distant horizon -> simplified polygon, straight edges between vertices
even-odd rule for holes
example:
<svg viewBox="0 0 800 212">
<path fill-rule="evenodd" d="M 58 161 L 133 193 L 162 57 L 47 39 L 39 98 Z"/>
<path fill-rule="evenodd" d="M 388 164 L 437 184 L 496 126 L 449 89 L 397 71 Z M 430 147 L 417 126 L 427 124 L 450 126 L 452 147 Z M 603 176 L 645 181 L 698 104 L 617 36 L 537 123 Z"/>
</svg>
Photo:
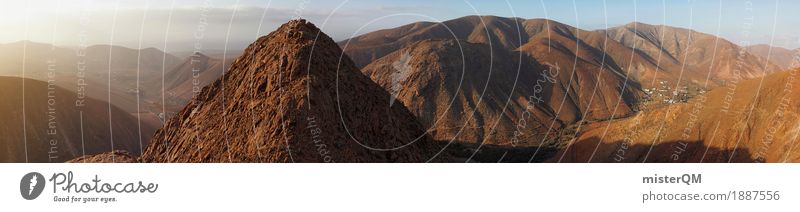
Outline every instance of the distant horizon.
<svg viewBox="0 0 800 212">
<path fill-rule="evenodd" d="M 176 49 L 167 51 L 157 46 L 131 46 L 123 44 L 97 43 L 87 44 L 86 47 L 103 46 L 109 46 L 122 47 L 135 50 L 154 49 L 171 54 L 181 53 L 199 52 L 191 49 Z M 700 31 L 696 29 L 686 28 L 677 26 L 649 23 L 641 21 L 631 21 L 631 22 L 613 25 L 611 25 L 607 28 L 588 29 L 584 28 L 578 28 L 580 29 L 590 31 L 595 31 L 619 27 L 635 23 L 637 23 L 654 26 L 663 26 L 675 28 L 692 30 L 709 35 L 717 36 L 711 33 Z M 743 47 L 757 46 L 762 45 L 788 50 L 800 50 L 800 47 L 796 48 L 789 48 L 781 46 L 771 45 L 768 43 L 752 43 L 748 45 L 742 45 L 726 37 L 716 36 L 732 42 Z M 4 45 L 25 42 L 47 45 L 54 45 L 46 41 L 32 40 L 16 40 L 18 41 L 6 42 L 0 42 L 0 45 Z M 491 16 L 495 17 L 512 19 L 517 18 L 525 20 L 543 19 L 546 20 L 566 24 L 562 21 L 536 17 L 532 18 L 518 17 L 508 17 L 493 15 L 479 15 L 485 17 Z M 207 52 L 221 52 L 225 50 L 224 48 L 208 48 L 203 51 L 199 51 L 200 53 Z M 420 22 L 432 22 L 430 21 L 416 21 L 396 26 L 387 28 L 376 29 L 375 31 L 379 30 L 390 29 Z M 373 31 L 366 31 L 352 37 L 337 39 L 339 38 L 334 38 L 336 42 L 344 41 Z M 234 52 L 243 50 L 251 43 L 247 43 L 246 45 L 240 48 L 230 48 L 229 46 L 228 52 Z M 64 48 L 78 48 L 79 45 L 55 45 L 53 46 Z M 467 15 L 452 19 L 444 20 L 445 21 L 454 20 L 467 17 L 475 16 L 477 15 Z M 259 36 L 265 36 L 276 29 L 277 27 L 271 31 L 265 32 Z M 258 37 L 254 37 L 251 42 L 254 42 Z M 433 22 L 437 24 L 442 22 Z M 576 27 L 568 24 L 567 25 L 574 27 Z"/>
<path fill-rule="evenodd" d="M 199 42 L 201 49 L 243 49 L 258 37 L 265 35 L 290 19 L 303 18 L 314 23 L 335 40 L 339 41 L 376 30 L 396 27 L 420 21 L 439 22 L 472 15 L 489 15 L 503 17 L 542 18 L 556 21 L 585 30 L 602 29 L 634 22 L 685 28 L 720 37 L 742 46 L 762 44 L 789 49 L 800 48 L 800 18 L 793 8 L 800 8 L 800 1 L 699 0 L 695 1 L 586 0 L 562 1 L 548 0 L 534 1 L 510 0 L 506 2 L 457 0 L 431 1 L 414 0 L 406 1 L 379 0 L 375 1 L 347 0 L 324 1 L 248 0 L 230 0 L 202 1 L 176 0 L 172 2 L 158 2 L 129 0 L 103 1 L 79 0 L 66 3 L 54 0 L 9 1 L 0 10 L 0 26 L 6 31 L 0 37 L 0 44 L 26 40 L 63 46 L 77 46 L 81 42 L 89 45 L 100 44 L 120 46 L 136 49 L 152 47 L 169 52 L 193 50 Z"/>
</svg>

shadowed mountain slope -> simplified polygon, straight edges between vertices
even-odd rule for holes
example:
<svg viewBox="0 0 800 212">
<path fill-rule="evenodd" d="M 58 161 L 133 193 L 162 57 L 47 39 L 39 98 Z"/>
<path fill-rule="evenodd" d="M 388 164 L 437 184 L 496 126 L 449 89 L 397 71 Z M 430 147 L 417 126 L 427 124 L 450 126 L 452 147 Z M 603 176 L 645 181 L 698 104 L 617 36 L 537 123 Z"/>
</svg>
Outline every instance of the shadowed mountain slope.
<svg viewBox="0 0 800 212">
<path fill-rule="evenodd" d="M 137 155 L 141 152 L 151 135 L 145 133 L 154 131 L 153 127 L 145 124 L 139 126 L 136 118 L 116 107 L 107 103 L 90 98 L 85 98 L 81 103 L 85 106 L 77 107 L 75 102 L 79 100 L 76 94 L 47 82 L 11 77 L 0 77 L 0 109 L 0 119 L 5 122 L 0 129 L 0 146 L 4 147 L 0 153 L 0 162 L 63 162 L 80 156 L 94 154 L 116 150 L 125 150 Z"/>
</svg>

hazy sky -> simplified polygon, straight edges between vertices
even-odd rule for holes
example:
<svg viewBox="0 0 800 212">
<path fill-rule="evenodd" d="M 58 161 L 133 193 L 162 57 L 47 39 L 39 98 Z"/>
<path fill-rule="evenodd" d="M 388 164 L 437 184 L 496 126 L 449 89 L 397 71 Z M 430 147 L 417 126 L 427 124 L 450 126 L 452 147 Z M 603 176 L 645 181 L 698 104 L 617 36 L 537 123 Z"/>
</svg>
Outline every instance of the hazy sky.
<svg viewBox="0 0 800 212">
<path fill-rule="evenodd" d="M 66 46 L 75 46 L 81 44 L 111 44 L 132 47 L 154 47 L 172 52 L 192 50 L 196 47 L 202 49 L 231 49 L 241 49 L 261 35 L 268 33 L 287 20 L 300 16 L 311 21 L 336 40 L 340 40 L 378 29 L 394 27 L 417 21 L 442 21 L 469 15 L 490 15 L 529 18 L 547 18 L 585 29 L 598 29 L 616 26 L 635 21 L 682 27 L 720 36 L 740 44 L 772 43 L 775 47 L 800 48 L 800 1 L 760 0 L 756 1 L 728 0 L 678 0 L 674 1 L 644 0 L 571 1 L 567 0 L 483 0 L 479 1 L 449 0 L 309 0 L 197 0 L 193 1 L 179 0 L 21 0 L 5 1 L 0 10 L 0 43 L 28 40 Z"/>
</svg>

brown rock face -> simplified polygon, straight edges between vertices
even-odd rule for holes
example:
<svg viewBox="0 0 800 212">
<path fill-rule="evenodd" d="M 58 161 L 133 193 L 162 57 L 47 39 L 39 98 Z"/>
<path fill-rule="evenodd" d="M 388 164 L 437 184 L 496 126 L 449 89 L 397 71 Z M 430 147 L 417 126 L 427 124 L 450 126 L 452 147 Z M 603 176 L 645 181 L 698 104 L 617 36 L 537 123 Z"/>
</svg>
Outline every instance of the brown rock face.
<svg viewBox="0 0 800 212">
<path fill-rule="evenodd" d="M 67 161 L 67 163 L 137 163 L 138 161 L 137 157 L 134 156 L 125 151 L 119 151 L 108 152 L 95 155 L 90 155 L 84 156 Z"/>
<path fill-rule="evenodd" d="M 441 147 L 428 138 L 423 127 L 402 104 L 390 104 L 390 95 L 358 70 L 350 59 L 344 55 L 335 42 L 312 24 L 302 20 L 293 20 L 249 46 L 241 57 L 237 59 L 223 77 L 202 90 L 201 94 L 157 132 L 141 159 L 145 162 L 422 162 L 439 159 Z"/>
</svg>

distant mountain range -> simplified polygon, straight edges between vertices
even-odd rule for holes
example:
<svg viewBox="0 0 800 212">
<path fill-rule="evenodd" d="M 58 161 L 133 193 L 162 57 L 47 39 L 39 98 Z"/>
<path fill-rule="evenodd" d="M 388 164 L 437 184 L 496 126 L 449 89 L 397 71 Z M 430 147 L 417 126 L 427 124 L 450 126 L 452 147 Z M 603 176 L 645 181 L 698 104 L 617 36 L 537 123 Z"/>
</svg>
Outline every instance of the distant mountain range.
<svg viewBox="0 0 800 212">
<path fill-rule="evenodd" d="M 74 142 L 81 137 L 77 129 L 80 125 L 71 121 L 79 121 L 75 107 L 70 107 L 79 96 L 89 98 L 94 102 L 91 107 L 84 108 L 89 112 L 82 120 L 94 127 L 108 128 L 107 110 L 112 111 L 112 120 L 123 124 L 114 124 L 113 131 L 126 132 L 130 133 L 114 133 L 115 137 L 123 135 L 132 136 L 116 138 L 123 144 L 120 149 L 138 155 L 141 151 L 139 133 L 142 137 L 142 145 L 146 145 L 155 131 L 169 115 L 181 109 L 192 97 L 193 89 L 199 93 L 199 89 L 221 76 L 223 63 L 221 59 L 206 57 L 191 57 L 183 60 L 154 48 L 137 50 L 118 46 L 98 45 L 82 49 L 61 47 L 33 42 L 17 42 L 6 44 L 0 44 L 0 76 L 5 76 L 7 89 L 20 90 L 21 83 L 20 76 L 31 80 L 32 89 L 45 89 L 34 86 L 43 83 L 47 86 L 49 81 L 60 90 L 55 98 L 59 102 L 58 111 L 64 111 L 62 123 L 72 123 L 61 128 L 67 141 L 59 144 L 61 156 L 59 160 L 51 160 L 41 157 L 31 157 L 29 162 L 64 161 L 82 155 L 84 151 L 76 151 Z M 85 129 L 87 133 L 91 133 L 96 136 L 84 138 L 91 141 L 86 151 L 87 154 L 95 154 L 102 150 L 110 151 L 108 132 L 101 133 L 94 130 Z M 45 93 L 26 93 L 27 106 L 39 106 L 47 100 L 42 97 Z M 12 158 L 5 157 L 0 161 L 11 162 L 25 162 L 24 157 L 17 155 Z M 39 121 L 30 122 L 32 128 L 41 129 L 48 123 Z M 8 125 L 7 132 L 23 131 L 21 121 L 19 126 Z M 5 99 L 21 99 L 21 92 L 6 94 L 20 96 L 1 96 Z M 21 154 L 25 152 L 20 145 L 8 150 Z M 24 137 L 7 137 L 14 141 L 24 141 Z M 162 78 L 167 88 L 162 92 Z M 47 140 L 33 139 L 30 141 L 43 142 Z M 30 138 L 44 138 L 41 136 L 34 136 Z"/>
<path fill-rule="evenodd" d="M 648 108 L 656 108 L 685 99 L 677 95 L 692 95 L 727 84 L 768 75 L 782 70 L 779 66 L 724 39 L 687 29 L 634 23 L 602 30 L 587 31 L 551 20 L 508 18 L 489 16 L 469 16 L 440 23 L 422 22 L 369 33 L 339 42 L 347 54 L 359 65 L 363 67 L 362 71 L 387 89 L 398 89 L 399 98 L 428 126 L 432 127 L 434 138 L 502 144 L 510 144 L 514 137 L 529 141 L 522 144 L 537 145 L 555 140 L 568 140 L 573 131 L 580 128 L 582 121 L 597 121 L 626 117 Z M 411 77 L 394 84 L 392 78 L 393 62 L 399 60 L 403 54 L 410 54 L 410 76 L 433 74 L 434 77 Z M 516 127 L 524 115 L 525 128 Z M 552 82 L 544 74 L 553 73 Z M 525 97 L 541 97 L 539 102 Z"/>
<path fill-rule="evenodd" d="M 768 58 L 773 64 L 777 65 L 783 69 L 790 69 L 797 68 L 799 65 L 796 58 L 800 56 L 800 49 L 796 49 L 792 50 L 784 48 L 771 46 L 764 44 L 760 44 L 746 47 L 747 51 L 755 55 L 759 56 L 763 58 Z"/>
</svg>

